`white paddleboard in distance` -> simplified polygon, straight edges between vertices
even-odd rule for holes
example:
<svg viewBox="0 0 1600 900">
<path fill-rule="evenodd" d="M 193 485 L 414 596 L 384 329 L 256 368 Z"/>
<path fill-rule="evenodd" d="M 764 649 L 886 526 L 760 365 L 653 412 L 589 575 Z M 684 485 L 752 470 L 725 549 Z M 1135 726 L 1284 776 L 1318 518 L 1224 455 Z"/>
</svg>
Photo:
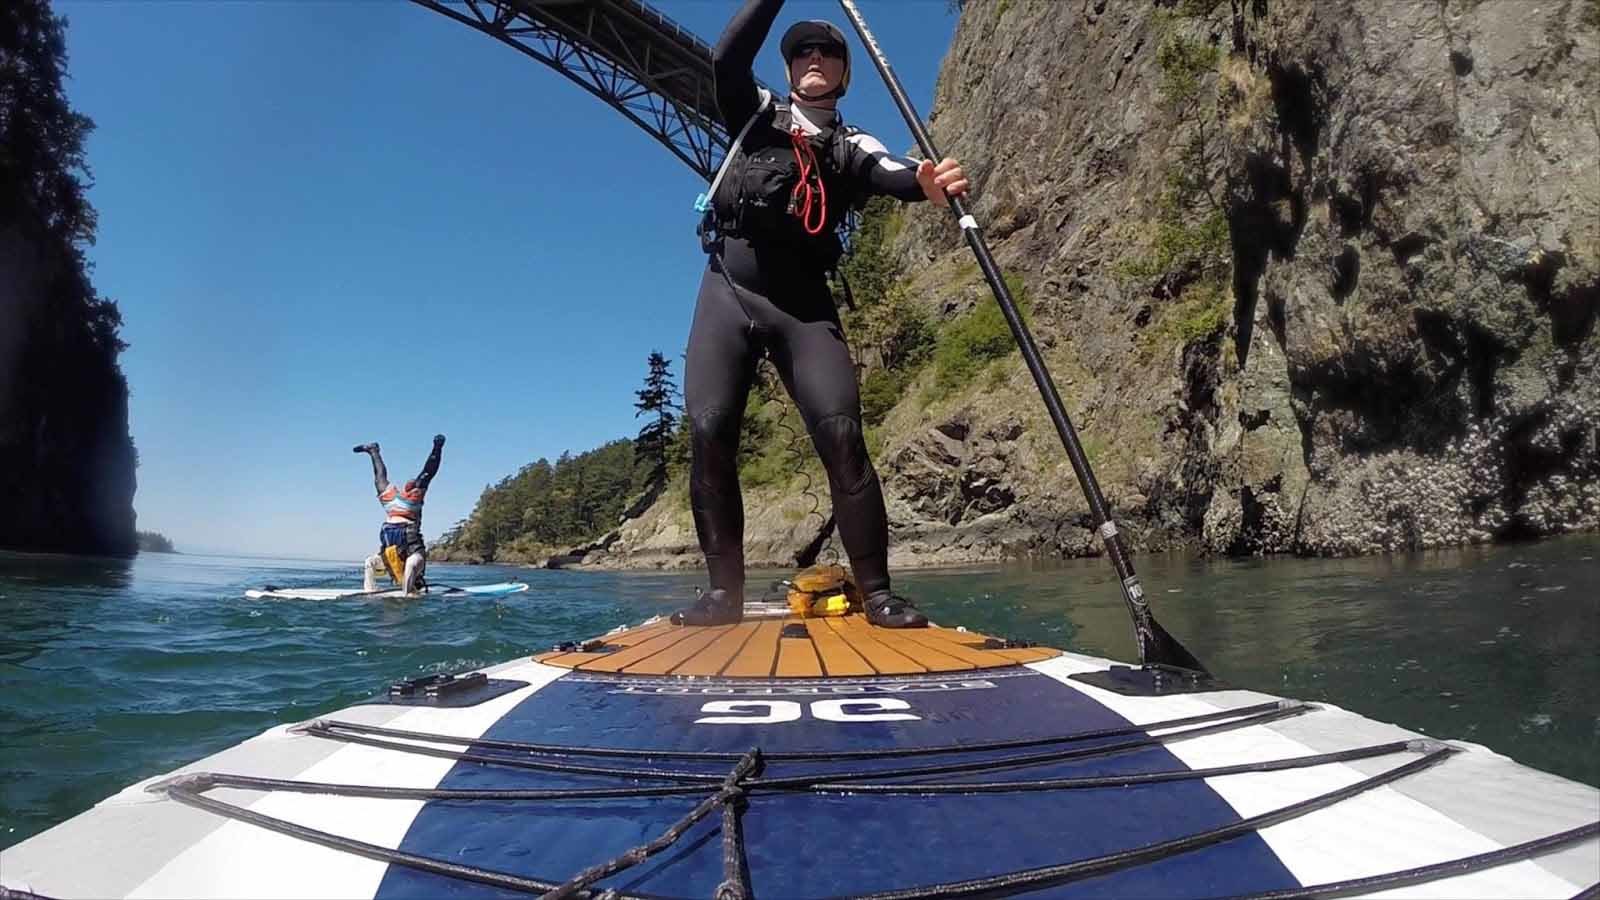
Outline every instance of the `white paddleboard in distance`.
<svg viewBox="0 0 1600 900">
<path fill-rule="evenodd" d="M 249 599 L 325 600 L 360 599 L 390 599 L 455 598 L 460 599 L 504 596 L 527 591 L 530 586 L 522 582 L 504 582 L 456 587 L 433 586 L 421 595 L 408 595 L 397 588 L 368 593 L 358 589 L 340 588 L 276 588 L 269 585 L 261 589 L 249 589 L 244 594 Z"/>
</svg>

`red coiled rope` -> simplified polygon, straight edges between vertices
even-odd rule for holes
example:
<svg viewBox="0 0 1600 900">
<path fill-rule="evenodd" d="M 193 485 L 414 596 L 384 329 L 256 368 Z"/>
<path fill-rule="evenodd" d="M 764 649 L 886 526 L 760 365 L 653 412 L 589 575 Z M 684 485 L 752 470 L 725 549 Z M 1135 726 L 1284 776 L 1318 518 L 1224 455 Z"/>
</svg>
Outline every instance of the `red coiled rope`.
<svg viewBox="0 0 1600 900">
<path fill-rule="evenodd" d="M 821 177 L 817 159 L 809 140 L 797 124 L 790 129 L 791 142 L 800 171 L 798 180 L 791 194 L 789 211 L 799 218 L 806 233 L 810 235 L 820 234 L 825 228 L 827 218 L 825 185 Z M 812 219 L 813 208 L 816 212 L 815 225 Z"/>
</svg>

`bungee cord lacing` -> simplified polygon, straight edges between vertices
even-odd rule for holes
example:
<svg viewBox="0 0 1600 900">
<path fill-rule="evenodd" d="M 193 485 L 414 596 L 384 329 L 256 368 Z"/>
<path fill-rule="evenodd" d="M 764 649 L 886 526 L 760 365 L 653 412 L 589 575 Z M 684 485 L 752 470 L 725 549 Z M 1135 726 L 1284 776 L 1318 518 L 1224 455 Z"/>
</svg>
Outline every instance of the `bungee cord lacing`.
<svg viewBox="0 0 1600 900">
<path fill-rule="evenodd" d="M 148 787 L 180 803 L 342 851 L 430 873 L 551 898 L 648 897 L 652 895 L 596 889 L 597 883 L 662 852 L 714 812 L 721 812 L 723 878 L 712 895 L 719 900 L 751 898 L 741 819 L 752 800 L 783 794 L 968 794 L 1137 788 L 1154 784 L 1303 768 L 1403 754 L 1416 758 L 1332 791 L 1215 828 L 1091 858 L 958 881 L 860 895 L 863 900 L 1016 895 L 1137 866 L 1218 844 L 1313 812 L 1435 766 L 1461 750 L 1432 739 L 1403 740 L 1304 756 L 1207 768 L 1032 780 L 901 783 L 895 780 L 960 773 L 988 773 L 1074 759 L 1110 756 L 1315 712 L 1317 706 L 1297 701 L 1275 702 L 1130 726 L 1035 738 L 895 750 L 764 753 L 757 747 L 745 753 L 570 746 L 469 738 L 318 719 L 294 730 L 308 736 L 466 762 L 626 780 L 629 784 L 596 788 L 526 789 L 407 788 L 323 783 L 206 772 L 173 777 Z M 279 819 L 205 796 L 213 788 L 371 798 L 454 802 L 576 802 L 702 794 L 700 802 L 656 838 L 561 881 L 500 872 L 381 847 Z M 1600 836 L 1600 821 L 1498 850 L 1376 876 L 1248 895 L 1257 900 L 1344 896 L 1452 877 L 1546 854 Z M 761 777 L 765 765 L 808 761 L 882 759 L 914 755 L 980 754 L 1041 747 L 1049 750 L 919 766 Z M 644 768 L 616 768 L 569 761 L 573 757 L 735 762 L 725 774 Z M 1058 746 L 1119 737 L 1131 739 L 1086 746 Z M 458 752 L 414 742 L 452 744 L 468 748 Z M 1577 896 L 1588 897 L 1600 889 L 1592 886 Z"/>
<path fill-rule="evenodd" d="M 1240 719 L 1276 710 L 1315 710 L 1311 704 L 1294 700 L 1275 700 L 1257 704 L 1140 724 L 1089 730 L 1061 735 L 971 743 L 898 748 L 785 752 L 763 752 L 766 761 L 824 760 L 902 758 L 927 755 L 982 752 L 1026 748 L 1068 742 L 1140 734 L 1229 719 Z M 295 730 L 333 729 L 355 733 L 536 754 L 695 760 L 737 761 L 743 754 L 727 752 L 575 746 L 463 737 L 320 718 L 298 726 Z"/>
<path fill-rule="evenodd" d="M 1134 738 L 1116 743 L 986 759 L 884 770 L 820 773 L 789 777 L 751 780 L 749 787 L 799 789 L 814 780 L 840 782 L 889 777 L 920 777 L 961 772 L 977 772 L 1034 766 L 1062 761 L 1107 756 L 1278 720 L 1310 711 L 1307 704 L 1288 704 L 1250 716 L 1161 735 Z M 706 783 L 718 781 L 720 776 L 676 770 L 640 769 L 619 769 L 520 757 L 505 757 L 466 751 L 453 751 L 381 740 L 361 734 L 361 728 L 347 729 L 314 722 L 300 732 L 317 737 L 468 762 L 579 775 L 598 775 L 632 779 Z M 1068 735 L 1057 742 L 1079 741 L 1084 738 Z M 973 752 L 983 752 L 981 745 L 971 748 Z"/>
</svg>

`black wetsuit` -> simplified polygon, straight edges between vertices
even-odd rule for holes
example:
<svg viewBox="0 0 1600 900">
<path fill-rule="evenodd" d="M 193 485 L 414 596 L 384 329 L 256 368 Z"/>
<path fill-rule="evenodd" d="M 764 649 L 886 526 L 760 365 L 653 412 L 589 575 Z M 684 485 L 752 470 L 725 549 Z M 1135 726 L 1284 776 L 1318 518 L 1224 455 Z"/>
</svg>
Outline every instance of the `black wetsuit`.
<svg viewBox="0 0 1600 900">
<path fill-rule="evenodd" d="M 856 375 L 826 277 L 838 254 L 834 229 L 855 199 L 882 193 L 907 201 L 926 199 L 915 178 L 916 161 L 892 156 L 871 136 L 837 127 L 830 110 L 765 108 L 751 69 L 783 0 L 749 0 L 731 21 L 713 52 L 717 103 L 731 134 L 762 110 L 742 145 L 745 158 L 785 164 L 795 159 L 786 126 L 797 116 L 829 138 L 818 154 L 827 194 L 827 225 L 818 236 L 808 235 L 798 219 L 779 208 L 775 224 L 721 235 L 702 280 L 687 349 L 684 395 L 692 433 L 691 505 L 713 588 L 744 596 L 743 509 L 736 467 L 741 421 L 758 357 L 768 355 L 797 406 L 827 472 L 835 520 L 862 593 L 888 592 L 887 521 L 881 488 L 864 443 Z M 729 170 L 737 184 L 738 161 Z M 725 185 L 718 197 L 738 191 Z"/>
</svg>

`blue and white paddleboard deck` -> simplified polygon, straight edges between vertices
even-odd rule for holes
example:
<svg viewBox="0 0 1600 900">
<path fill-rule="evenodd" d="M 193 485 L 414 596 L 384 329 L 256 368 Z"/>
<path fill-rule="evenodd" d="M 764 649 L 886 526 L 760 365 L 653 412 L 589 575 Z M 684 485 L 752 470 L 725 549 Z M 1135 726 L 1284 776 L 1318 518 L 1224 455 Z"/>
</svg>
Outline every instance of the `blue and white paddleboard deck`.
<svg viewBox="0 0 1600 900">
<path fill-rule="evenodd" d="M 527 591 L 530 586 L 520 581 L 455 587 L 432 587 L 424 593 L 410 596 L 398 589 L 369 592 L 348 588 L 276 588 L 270 587 L 246 590 L 245 596 L 251 599 L 315 600 L 374 599 L 417 599 L 425 597 L 435 597 L 463 599 L 470 597 L 482 598 L 503 596 Z"/>
<path fill-rule="evenodd" d="M 904 675 L 773 676 L 803 635 L 786 636 L 764 676 L 730 676 L 775 621 L 753 625 L 731 655 L 709 630 L 684 629 L 596 651 L 582 659 L 612 658 L 614 671 L 584 670 L 576 651 L 490 667 L 487 682 L 454 698 L 460 707 L 365 704 L 264 734 L 165 776 L 134 785 L 73 819 L 0 853 L 0 884 L 53 897 L 503 897 L 555 885 L 656 838 L 720 788 L 741 755 L 758 747 L 765 760 L 740 801 L 716 808 L 651 857 L 595 884 L 627 895 L 712 898 L 732 871 L 755 898 L 824 898 L 962 885 L 963 894 L 1081 897 L 1231 897 L 1337 884 L 1334 896 L 1571 898 L 1600 880 L 1600 790 L 1525 767 L 1479 746 L 1434 740 L 1324 704 L 1305 704 L 1241 689 L 1131 697 L 1073 677 L 1110 670 L 1107 660 L 1068 653 L 991 667 L 978 666 Z M 820 669 L 842 658 L 844 626 L 807 620 Z M 685 793 L 645 796 L 494 797 L 502 791 L 665 788 Z M 396 789 L 387 796 L 342 796 L 304 783 Z M 716 675 L 631 673 L 651 658 L 671 672 L 705 663 Z M 920 652 L 896 634 L 880 641 L 915 660 Z M 1456 860 L 1475 861 L 1476 871 L 1429 869 Z M 296 782 L 267 784 L 207 776 L 247 776 Z M 1409 872 L 1404 884 L 1357 880 Z M 474 870 L 443 874 L 436 863 Z M 491 792 L 439 796 L 439 789 Z"/>
</svg>

